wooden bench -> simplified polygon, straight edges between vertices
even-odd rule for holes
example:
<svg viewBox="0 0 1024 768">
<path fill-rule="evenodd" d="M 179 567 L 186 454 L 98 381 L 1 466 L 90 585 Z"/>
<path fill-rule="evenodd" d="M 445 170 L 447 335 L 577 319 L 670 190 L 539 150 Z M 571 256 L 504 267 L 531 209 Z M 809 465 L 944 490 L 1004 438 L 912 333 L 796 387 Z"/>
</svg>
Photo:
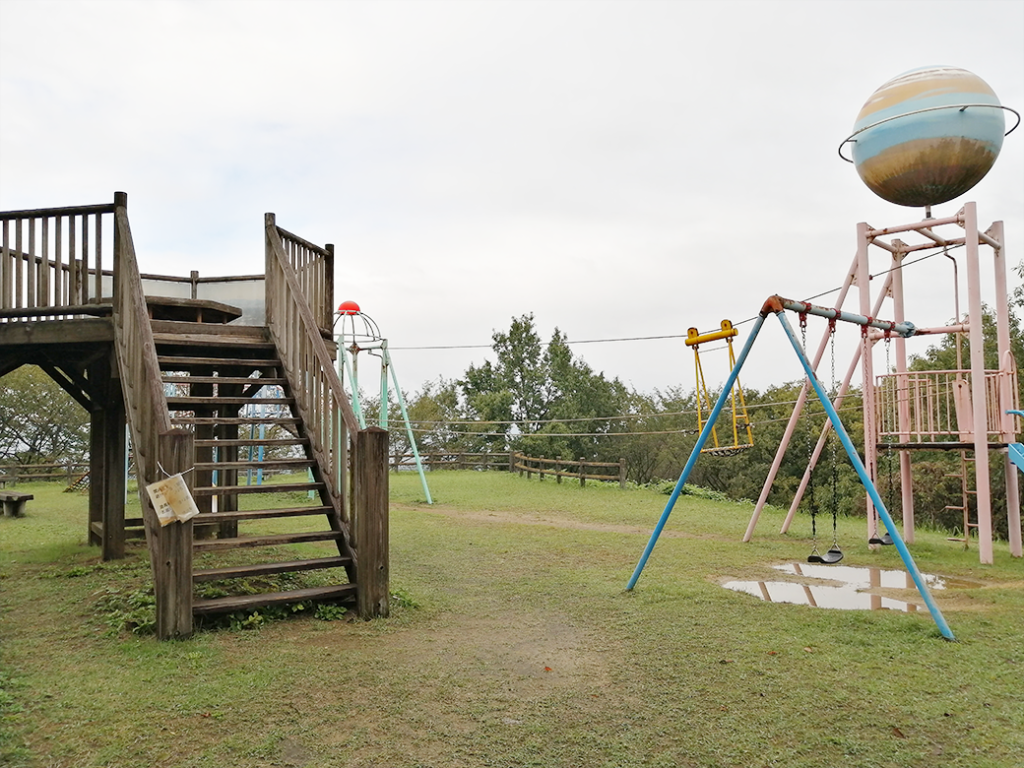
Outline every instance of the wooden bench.
<svg viewBox="0 0 1024 768">
<path fill-rule="evenodd" d="M 4 512 L 4 516 L 15 517 L 20 517 L 24 516 L 24 510 L 26 502 L 34 499 L 34 495 L 30 494 L 6 490 L 0 490 L 0 500 L 3 504 Z"/>
</svg>

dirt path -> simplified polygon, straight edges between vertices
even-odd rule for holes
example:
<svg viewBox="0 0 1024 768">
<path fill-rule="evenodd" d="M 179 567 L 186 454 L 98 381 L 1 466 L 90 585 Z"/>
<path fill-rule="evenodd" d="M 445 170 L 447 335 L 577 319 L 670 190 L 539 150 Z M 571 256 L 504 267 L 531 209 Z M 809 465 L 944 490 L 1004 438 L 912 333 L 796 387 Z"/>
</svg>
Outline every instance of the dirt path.
<svg viewBox="0 0 1024 768">
<path fill-rule="evenodd" d="M 415 511 L 458 519 L 488 523 L 526 525 L 579 530 L 586 530 L 637 535 L 646 537 L 651 534 L 652 529 L 646 527 L 583 522 L 567 518 L 548 516 L 527 512 L 464 510 L 439 505 L 425 506 L 392 503 L 391 508 L 406 511 Z M 697 535 L 682 531 L 663 530 L 661 536 L 666 538 L 713 539 L 719 537 L 708 535 Z"/>
</svg>

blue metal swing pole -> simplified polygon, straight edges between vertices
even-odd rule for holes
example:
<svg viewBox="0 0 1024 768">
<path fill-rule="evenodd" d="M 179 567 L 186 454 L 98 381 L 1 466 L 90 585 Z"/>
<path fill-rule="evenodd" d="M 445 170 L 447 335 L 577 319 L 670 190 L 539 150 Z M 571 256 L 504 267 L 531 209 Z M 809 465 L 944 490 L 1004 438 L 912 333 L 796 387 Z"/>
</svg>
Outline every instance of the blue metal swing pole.
<svg viewBox="0 0 1024 768">
<path fill-rule="evenodd" d="M 755 324 L 742 350 L 737 362 L 723 386 L 722 391 L 702 430 L 661 516 L 637 565 L 627 585 L 626 590 L 633 589 L 664 527 L 694 465 L 714 427 L 717 420 L 739 375 L 740 371 L 757 336 L 765 320 L 765 314 L 757 317 Z"/>
<path fill-rule="evenodd" d="M 776 313 L 803 367 L 805 372 L 830 420 L 836 434 L 842 443 L 852 464 L 884 523 L 905 565 L 927 606 L 942 636 L 948 640 L 955 641 L 955 636 L 945 621 L 907 547 L 882 501 L 824 388 L 818 380 L 784 312 L 780 309 Z M 909 326 L 909 336 L 913 331 L 913 326 Z M 869 325 L 867 322 L 858 324 Z"/>
</svg>

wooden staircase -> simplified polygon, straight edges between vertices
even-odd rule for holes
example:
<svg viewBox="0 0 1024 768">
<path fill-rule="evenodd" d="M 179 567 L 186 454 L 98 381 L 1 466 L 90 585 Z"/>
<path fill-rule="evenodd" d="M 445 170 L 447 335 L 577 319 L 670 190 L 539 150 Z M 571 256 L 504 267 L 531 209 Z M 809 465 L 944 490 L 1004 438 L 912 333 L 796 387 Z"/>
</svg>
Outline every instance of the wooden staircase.
<svg viewBox="0 0 1024 768">
<path fill-rule="evenodd" d="M 387 430 L 360 427 L 336 371 L 331 339 L 334 320 L 334 248 L 312 243 L 277 226 L 273 213 L 264 216 L 263 274 L 207 278 L 141 274 L 132 238 L 125 192 L 115 192 L 113 202 L 81 206 L 0 212 L 3 234 L 0 252 L 0 376 L 25 364 L 38 364 L 91 413 L 88 538 L 102 547 L 104 560 L 125 557 L 125 537 L 144 533 L 149 551 L 156 603 L 156 633 L 162 639 L 189 637 L 196 616 L 308 600 L 353 600 L 363 619 L 389 615 Z M 180 473 L 200 509 L 199 517 L 163 525 L 146 488 Z M 131 437 L 143 518 L 125 520 L 125 427 Z M 285 454 L 257 465 L 262 472 L 298 471 L 299 482 L 252 483 L 253 450 L 274 449 Z M 270 412 L 258 413 L 252 404 L 259 403 Z"/>
<path fill-rule="evenodd" d="M 354 559 L 344 526 L 332 503 L 289 388 L 277 348 L 265 327 L 155 320 L 151 327 L 173 425 L 194 431 L 195 464 L 192 493 L 202 513 L 193 520 L 193 583 L 198 594 L 205 585 L 215 584 L 220 597 L 193 597 L 192 613 L 198 616 L 314 600 L 353 601 L 356 593 Z M 328 583 L 252 593 L 254 587 L 272 580 L 267 577 L 316 571 Z M 298 472 L 311 478 L 293 482 L 257 482 L 259 475 L 274 471 Z M 259 448 L 285 451 L 287 457 L 261 461 L 256 456 Z M 231 594 L 234 585 L 244 578 L 245 593 Z M 294 545 L 304 545 L 305 556 L 297 557 Z"/>
</svg>

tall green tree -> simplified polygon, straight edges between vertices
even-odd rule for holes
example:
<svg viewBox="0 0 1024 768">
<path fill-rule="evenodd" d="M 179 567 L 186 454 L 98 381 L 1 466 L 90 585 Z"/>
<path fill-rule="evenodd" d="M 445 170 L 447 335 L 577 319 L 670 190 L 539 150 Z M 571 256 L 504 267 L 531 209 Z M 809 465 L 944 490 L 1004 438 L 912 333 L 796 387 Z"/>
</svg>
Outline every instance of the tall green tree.
<svg viewBox="0 0 1024 768">
<path fill-rule="evenodd" d="M 628 390 L 617 380 L 608 380 L 572 353 L 565 335 L 556 328 L 550 342 L 544 346 L 536 330 L 532 313 L 513 318 L 508 332 L 495 332 L 492 337 L 495 361 L 470 366 L 459 383 L 468 417 L 486 422 L 489 435 L 481 440 L 498 451 L 500 446 L 526 450 L 535 455 L 566 458 L 593 457 L 599 452 L 596 436 L 614 429 L 612 418 L 622 412 Z"/>
</svg>

